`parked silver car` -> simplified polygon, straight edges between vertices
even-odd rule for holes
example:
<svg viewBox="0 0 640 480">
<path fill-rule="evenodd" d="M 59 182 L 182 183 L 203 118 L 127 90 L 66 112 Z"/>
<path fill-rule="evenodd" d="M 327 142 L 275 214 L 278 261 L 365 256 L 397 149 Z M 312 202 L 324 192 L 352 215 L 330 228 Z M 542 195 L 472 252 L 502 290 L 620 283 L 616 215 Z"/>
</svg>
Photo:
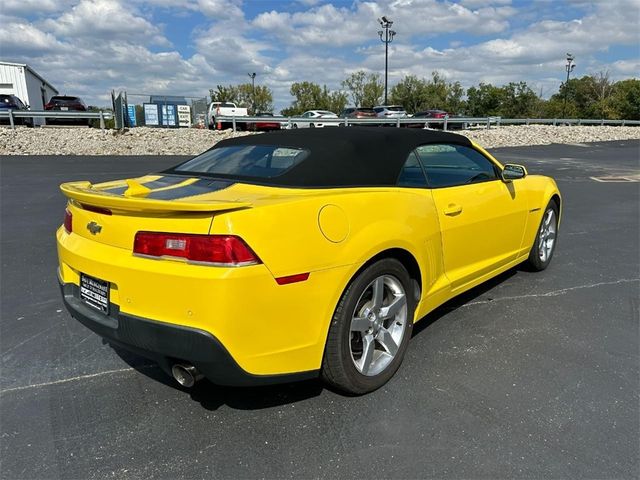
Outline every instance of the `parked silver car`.
<svg viewBox="0 0 640 480">
<path fill-rule="evenodd" d="M 406 111 L 403 106 L 397 105 L 383 105 L 374 107 L 374 111 L 375 111 L 378 118 L 404 118 L 408 116 Z"/>
<path fill-rule="evenodd" d="M 326 119 L 330 118 L 335 119 L 340 118 L 334 113 L 329 111 L 321 110 L 311 110 L 303 113 L 301 116 L 303 118 L 313 119 L 313 121 L 297 122 L 292 122 L 292 128 L 322 128 L 326 126 L 338 126 L 338 123 L 331 123 L 323 122 L 322 119 Z"/>
</svg>

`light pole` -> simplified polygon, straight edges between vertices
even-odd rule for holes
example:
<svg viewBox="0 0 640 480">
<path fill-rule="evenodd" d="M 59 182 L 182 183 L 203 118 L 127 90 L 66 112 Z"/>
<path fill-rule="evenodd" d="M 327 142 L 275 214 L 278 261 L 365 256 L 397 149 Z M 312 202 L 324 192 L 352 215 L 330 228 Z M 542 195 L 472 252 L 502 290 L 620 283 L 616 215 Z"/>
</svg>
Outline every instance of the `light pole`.
<svg viewBox="0 0 640 480">
<path fill-rule="evenodd" d="M 573 71 L 576 65 L 573 63 L 574 59 L 573 55 L 567 52 L 566 57 L 567 64 L 566 62 L 565 68 L 567 73 L 564 96 L 563 104 L 562 117 L 564 118 L 566 114 L 566 107 L 568 91 L 568 85 L 570 73 Z"/>
<path fill-rule="evenodd" d="M 397 33 L 389 28 L 393 25 L 393 21 L 390 20 L 385 16 L 377 19 L 383 29 L 378 32 L 381 41 L 385 44 L 385 77 L 384 104 L 387 105 L 388 101 L 388 45 L 392 42 L 393 38 Z"/>
<path fill-rule="evenodd" d="M 253 111 L 252 114 L 254 115 L 258 112 L 254 111 L 256 110 L 255 97 L 255 80 L 256 74 L 255 72 L 248 74 L 252 81 L 252 107 Z"/>
</svg>

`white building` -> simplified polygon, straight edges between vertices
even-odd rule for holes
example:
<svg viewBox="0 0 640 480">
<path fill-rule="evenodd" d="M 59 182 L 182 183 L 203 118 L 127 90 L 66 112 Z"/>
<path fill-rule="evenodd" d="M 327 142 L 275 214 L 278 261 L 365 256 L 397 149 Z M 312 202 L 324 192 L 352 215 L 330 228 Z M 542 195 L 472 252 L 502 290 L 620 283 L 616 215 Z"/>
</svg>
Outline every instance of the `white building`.
<svg viewBox="0 0 640 480">
<path fill-rule="evenodd" d="M 31 110 L 38 111 L 44 110 L 44 106 L 49 100 L 53 96 L 58 94 L 58 90 L 26 64 L 15 63 L 0 61 L 0 94 L 12 94 L 17 96 L 27 105 L 29 105 Z M 44 124 L 44 119 L 40 118 L 34 118 L 34 125 Z"/>
</svg>

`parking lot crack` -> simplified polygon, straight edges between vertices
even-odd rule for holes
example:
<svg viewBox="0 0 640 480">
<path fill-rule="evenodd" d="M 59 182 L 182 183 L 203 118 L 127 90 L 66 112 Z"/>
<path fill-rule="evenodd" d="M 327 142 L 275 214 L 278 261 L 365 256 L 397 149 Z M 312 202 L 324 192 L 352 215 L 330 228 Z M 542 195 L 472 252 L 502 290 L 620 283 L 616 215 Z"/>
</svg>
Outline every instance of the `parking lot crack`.
<svg viewBox="0 0 640 480">
<path fill-rule="evenodd" d="M 45 387 L 67 383 L 79 380 L 83 380 L 108 375 L 112 375 L 127 372 L 133 372 L 145 369 L 154 368 L 158 367 L 154 364 L 149 365 L 143 365 L 136 368 L 129 368 L 117 369 L 83 375 L 53 381 L 14 387 L 0 390 L 0 396 L 8 393 L 25 390 Z"/>
<path fill-rule="evenodd" d="M 464 304 L 463 307 L 493 303 L 503 301 L 517 300 L 526 298 L 553 297 L 563 295 L 573 291 L 585 289 L 595 288 L 603 286 L 609 286 L 627 283 L 640 282 L 640 278 L 635 278 L 631 279 L 620 279 L 615 281 L 603 282 L 581 285 L 554 290 L 549 292 L 534 294 L 529 294 L 513 296 L 502 297 L 476 301 Z"/>
</svg>

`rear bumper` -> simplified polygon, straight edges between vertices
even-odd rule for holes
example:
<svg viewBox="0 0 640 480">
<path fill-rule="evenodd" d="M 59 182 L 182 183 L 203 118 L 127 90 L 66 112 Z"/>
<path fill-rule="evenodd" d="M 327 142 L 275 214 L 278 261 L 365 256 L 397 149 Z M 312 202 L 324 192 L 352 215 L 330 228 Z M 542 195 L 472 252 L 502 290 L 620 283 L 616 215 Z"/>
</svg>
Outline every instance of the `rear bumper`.
<svg viewBox="0 0 640 480">
<path fill-rule="evenodd" d="M 120 347 L 157 362 L 163 370 L 170 374 L 172 365 L 179 363 L 191 363 L 211 381 L 219 385 L 242 386 L 264 385 L 289 382 L 318 377 L 318 370 L 290 374 L 270 375 L 253 375 L 242 369 L 218 339 L 210 333 L 199 329 L 155 321 L 119 312 L 119 305 L 110 303 L 110 315 L 107 316 L 87 306 L 79 299 L 78 285 L 60 282 L 60 286 L 64 304 L 71 316 L 114 346 Z"/>
<path fill-rule="evenodd" d="M 150 356 L 148 352 L 196 363 L 199 359 L 187 352 L 149 348 L 145 342 L 127 340 L 118 333 L 121 317 L 128 330 L 132 318 L 179 329 L 163 329 L 162 332 L 187 331 L 205 332 L 215 339 L 241 369 L 254 377 L 276 376 L 318 371 L 321 365 L 329 323 L 344 285 L 350 277 L 352 265 L 315 271 L 305 281 L 280 286 L 264 264 L 237 268 L 223 268 L 195 265 L 177 261 L 150 259 L 134 256 L 130 250 L 99 243 L 75 233 L 69 234 L 62 227 L 57 231 L 60 282 L 65 286 L 65 298 L 75 317 L 82 321 L 81 314 L 92 319 L 83 303 L 73 302 L 73 288 L 78 288 L 81 273 L 110 283 L 109 300 L 112 306 L 112 318 L 99 315 L 100 320 L 111 324 L 111 331 L 84 323 L 105 338 L 147 351 L 142 355 Z M 215 372 L 210 378 L 215 381 Z"/>
</svg>

